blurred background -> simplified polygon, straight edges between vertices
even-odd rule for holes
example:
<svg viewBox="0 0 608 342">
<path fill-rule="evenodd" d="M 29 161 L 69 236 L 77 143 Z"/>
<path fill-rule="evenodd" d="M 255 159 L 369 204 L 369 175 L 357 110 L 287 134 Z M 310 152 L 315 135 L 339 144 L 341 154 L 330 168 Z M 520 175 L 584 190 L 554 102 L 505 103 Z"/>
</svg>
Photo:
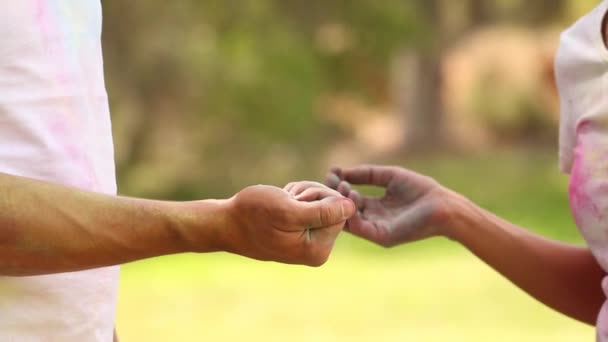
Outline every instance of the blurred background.
<svg viewBox="0 0 608 342">
<path fill-rule="evenodd" d="M 560 32 L 599 2 L 595 0 L 308 0 L 219 0 L 139 1 L 103 0 L 105 65 L 113 119 L 120 194 L 177 200 L 229 197 L 243 187 L 259 183 L 281 186 L 296 179 L 322 180 L 329 166 L 365 163 L 395 164 L 426 173 L 490 210 L 533 231 L 567 242 L 582 243 L 570 216 L 567 201 L 567 177 L 558 173 L 557 160 L 558 99 L 553 76 L 553 60 Z M 258 262 L 224 254 L 171 256 L 125 265 L 122 274 L 117 327 L 123 341 L 372 341 L 569 341 L 594 339 L 593 329 L 541 306 L 459 246 L 440 238 L 391 249 L 385 249 L 343 234 L 329 263 L 318 269 Z"/>
</svg>

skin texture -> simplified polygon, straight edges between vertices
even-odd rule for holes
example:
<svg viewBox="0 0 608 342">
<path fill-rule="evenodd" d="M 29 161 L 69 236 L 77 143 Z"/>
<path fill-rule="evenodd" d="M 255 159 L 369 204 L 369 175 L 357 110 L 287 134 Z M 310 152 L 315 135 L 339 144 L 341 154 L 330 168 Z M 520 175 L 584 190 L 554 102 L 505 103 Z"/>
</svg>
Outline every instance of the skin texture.
<svg viewBox="0 0 608 342">
<path fill-rule="evenodd" d="M 0 274 L 15 276 L 36 275 L 81 270 L 118 264 L 161 255 L 185 252 L 211 252 L 224 251 L 260 260 L 315 266 L 320 266 L 327 260 L 336 237 L 349 217 L 355 213 L 354 203 L 328 188 L 319 188 L 312 197 L 297 199 L 287 191 L 276 187 L 261 185 L 248 187 L 229 199 L 186 202 L 157 201 L 105 195 L 0 173 Z"/>
<path fill-rule="evenodd" d="M 399 167 L 392 167 L 364 165 L 352 168 L 333 168 L 327 178 L 326 184 L 355 201 L 358 210 L 357 214 L 349 220 L 345 229 L 353 234 L 387 247 L 394 246 L 434 236 L 444 236 L 460 243 L 513 283 L 544 304 L 566 315 L 589 324 L 594 324 L 599 310 L 605 299 L 600 286 L 604 273 L 588 249 L 553 241 L 524 230 L 482 209 L 464 197 L 442 186 L 433 179 Z M 352 185 L 373 185 L 385 188 L 385 194 L 380 197 L 363 196 L 357 191 L 352 189 Z"/>
</svg>

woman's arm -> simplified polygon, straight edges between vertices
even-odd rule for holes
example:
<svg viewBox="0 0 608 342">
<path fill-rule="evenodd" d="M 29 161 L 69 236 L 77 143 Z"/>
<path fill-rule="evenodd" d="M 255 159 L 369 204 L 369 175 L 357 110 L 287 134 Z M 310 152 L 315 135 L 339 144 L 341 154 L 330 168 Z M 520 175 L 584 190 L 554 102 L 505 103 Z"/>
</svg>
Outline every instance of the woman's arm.
<svg viewBox="0 0 608 342">
<path fill-rule="evenodd" d="M 327 183 L 355 201 L 359 210 L 358 214 L 347 223 L 347 231 L 387 247 L 435 236 L 446 236 L 462 244 L 481 259 L 516 285 L 546 305 L 580 321 L 593 324 L 605 298 L 600 285 L 604 273 L 595 260 L 588 249 L 573 246 L 547 239 L 524 230 L 480 208 L 462 196 L 441 186 L 431 178 L 397 167 L 363 166 L 347 169 L 334 169 Z M 350 184 L 376 185 L 386 188 L 385 196 L 378 198 L 361 196 Z"/>
<path fill-rule="evenodd" d="M 516 285 L 544 304 L 564 314 L 581 321 L 594 325 L 601 306 L 606 299 L 600 285 L 605 274 L 594 258 L 589 249 L 570 245 L 545 238 L 520 228 L 480 208 L 461 196 L 453 194 L 448 197 L 450 212 L 444 224 L 446 235 L 462 244 L 481 259 Z"/>
</svg>

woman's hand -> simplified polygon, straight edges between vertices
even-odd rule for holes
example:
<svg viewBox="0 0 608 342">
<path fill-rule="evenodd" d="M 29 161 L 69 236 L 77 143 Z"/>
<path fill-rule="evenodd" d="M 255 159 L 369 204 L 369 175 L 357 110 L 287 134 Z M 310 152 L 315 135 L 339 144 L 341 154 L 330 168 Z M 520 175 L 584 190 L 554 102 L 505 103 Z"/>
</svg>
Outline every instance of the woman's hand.
<svg viewBox="0 0 608 342">
<path fill-rule="evenodd" d="M 454 194 L 443 187 L 433 179 L 402 168 L 396 167 L 366 165 L 352 168 L 333 168 L 326 181 L 327 185 L 354 201 L 357 207 L 357 214 L 347 222 L 346 230 L 358 236 L 387 247 L 444 234 L 443 230 L 447 215 L 447 197 Z M 386 190 L 383 196 L 379 197 L 362 196 L 358 191 L 352 189 L 351 185 L 370 185 L 382 187 Z"/>
</svg>

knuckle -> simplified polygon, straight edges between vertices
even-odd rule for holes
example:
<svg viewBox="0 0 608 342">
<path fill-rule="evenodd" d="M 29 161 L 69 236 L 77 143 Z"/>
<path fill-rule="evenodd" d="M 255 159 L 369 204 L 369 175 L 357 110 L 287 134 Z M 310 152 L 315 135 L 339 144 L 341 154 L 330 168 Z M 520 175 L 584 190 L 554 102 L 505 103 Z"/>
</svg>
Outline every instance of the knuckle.
<svg viewBox="0 0 608 342">
<path fill-rule="evenodd" d="M 448 205 L 444 203 L 444 198 L 440 197 L 433 203 L 429 204 L 428 212 L 429 224 L 435 224 L 442 225 L 451 219 L 451 214 Z"/>
<path fill-rule="evenodd" d="M 246 189 L 245 189 L 236 194 L 231 202 L 237 211 L 242 210 L 242 209 L 245 205 L 247 199 L 246 198 Z"/>
<path fill-rule="evenodd" d="M 290 191 L 291 193 L 298 194 L 302 191 L 301 188 L 301 184 L 299 183 L 295 183 L 292 187 Z"/>
<path fill-rule="evenodd" d="M 245 188 L 237 193 L 235 196 L 235 201 L 240 204 L 242 203 L 246 203 L 251 202 L 251 198 L 256 198 L 259 194 L 262 191 L 263 187 L 262 185 L 254 185 Z"/>
<path fill-rule="evenodd" d="M 297 195 L 301 194 L 303 192 L 309 188 L 305 182 L 299 182 L 292 188 L 292 192 Z"/>
<path fill-rule="evenodd" d="M 265 186 L 260 184 L 256 185 L 253 185 L 246 188 L 246 190 L 253 192 L 261 191 Z"/>
</svg>

